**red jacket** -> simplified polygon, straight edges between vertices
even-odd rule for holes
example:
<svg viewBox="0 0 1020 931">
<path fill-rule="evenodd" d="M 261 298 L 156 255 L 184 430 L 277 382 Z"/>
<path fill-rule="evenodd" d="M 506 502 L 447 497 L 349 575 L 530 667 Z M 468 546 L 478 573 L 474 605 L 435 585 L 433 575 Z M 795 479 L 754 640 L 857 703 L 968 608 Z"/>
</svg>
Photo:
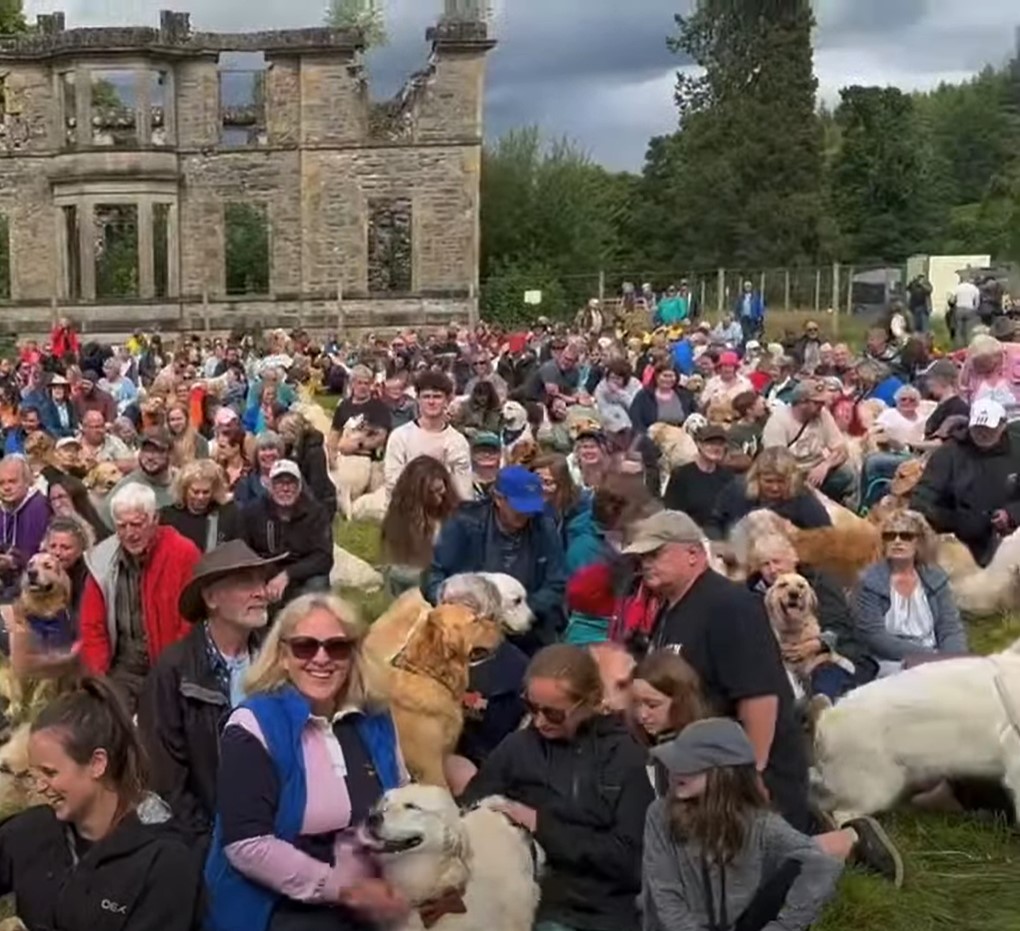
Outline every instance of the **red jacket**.
<svg viewBox="0 0 1020 931">
<path fill-rule="evenodd" d="M 181 592 L 190 580 L 201 553 L 195 545 L 172 528 L 161 526 L 156 529 L 154 544 L 141 576 L 141 600 L 150 662 L 153 666 L 165 649 L 185 636 L 192 627 L 180 614 L 178 604 Z M 89 573 L 82 597 L 80 616 L 81 655 L 86 670 L 93 675 L 105 675 L 109 670 L 113 659 L 116 628 L 113 622 L 113 605 L 108 603 L 108 597 L 112 599 L 115 582 L 114 568 L 120 553 L 119 541 L 114 535 L 90 551 L 85 558 Z"/>
<path fill-rule="evenodd" d="M 55 359 L 62 360 L 68 353 L 79 354 L 80 348 L 78 336 L 72 328 L 65 328 L 58 325 L 52 329 L 50 337 L 51 351 Z"/>
</svg>

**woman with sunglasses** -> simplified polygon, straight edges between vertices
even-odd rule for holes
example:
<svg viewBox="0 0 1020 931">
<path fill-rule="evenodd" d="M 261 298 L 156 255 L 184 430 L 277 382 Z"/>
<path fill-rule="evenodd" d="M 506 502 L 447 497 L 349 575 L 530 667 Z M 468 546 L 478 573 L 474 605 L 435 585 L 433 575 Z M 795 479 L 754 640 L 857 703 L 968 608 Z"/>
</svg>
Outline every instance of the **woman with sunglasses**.
<svg viewBox="0 0 1020 931">
<path fill-rule="evenodd" d="M 208 892 L 207 931 L 343 931 L 402 921 L 406 906 L 378 876 L 373 863 L 358 845 L 354 832 L 385 791 L 407 780 L 389 714 L 373 706 L 366 693 L 358 647 L 361 631 L 351 607 L 330 594 L 298 597 L 280 613 L 246 679 L 247 698 L 229 717 L 221 741 L 216 823 L 205 875 Z"/>
<path fill-rule="evenodd" d="M 893 512 L 881 526 L 884 559 L 864 571 L 854 594 L 854 613 L 857 619 L 858 632 L 869 651 L 879 663 L 879 676 L 889 675 L 901 670 L 905 660 L 926 656 L 966 654 L 968 650 L 966 633 L 953 597 L 948 576 L 935 562 L 936 540 L 930 527 L 919 513 L 910 510 Z"/>
<path fill-rule="evenodd" d="M 531 717 L 529 726 L 510 735 L 490 754 L 459 799 L 467 805 L 494 794 L 506 797 L 505 814 L 534 835 L 548 857 L 535 931 L 627 931 L 641 927 L 635 901 L 641 887 L 641 849 L 645 812 L 654 795 L 645 771 L 645 754 L 619 716 L 601 714 L 602 681 L 596 660 L 584 648 L 560 643 L 543 649 L 531 660 L 526 673 L 524 700 Z"/>
</svg>

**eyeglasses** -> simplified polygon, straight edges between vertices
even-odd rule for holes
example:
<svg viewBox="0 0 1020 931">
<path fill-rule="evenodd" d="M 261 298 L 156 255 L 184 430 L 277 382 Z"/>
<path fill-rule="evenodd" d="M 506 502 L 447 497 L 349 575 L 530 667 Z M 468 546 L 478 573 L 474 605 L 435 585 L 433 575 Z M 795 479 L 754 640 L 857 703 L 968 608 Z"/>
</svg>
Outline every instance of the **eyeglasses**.
<svg viewBox="0 0 1020 931">
<path fill-rule="evenodd" d="M 295 659 L 302 661 L 309 661 L 315 658 L 322 649 L 330 661 L 338 662 L 350 659 L 355 647 L 355 641 L 342 637 L 334 637 L 323 640 L 311 637 L 298 636 L 289 638 L 284 640 Z"/>
<path fill-rule="evenodd" d="M 559 726 L 564 724 L 570 715 L 574 713 L 581 704 L 581 702 L 577 702 L 570 708 L 565 710 L 563 709 L 552 708 L 533 702 L 525 694 L 522 698 L 524 704 L 531 716 L 536 719 L 540 716 L 544 718 L 547 723 L 555 726 Z"/>
<path fill-rule="evenodd" d="M 885 543 L 890 543 L 898 541 L 907 542 L 914 542 L 917 537 L 917 533 L 906 531 L 890 531 L 882 533 L 882 538 Z"/>
</svg>

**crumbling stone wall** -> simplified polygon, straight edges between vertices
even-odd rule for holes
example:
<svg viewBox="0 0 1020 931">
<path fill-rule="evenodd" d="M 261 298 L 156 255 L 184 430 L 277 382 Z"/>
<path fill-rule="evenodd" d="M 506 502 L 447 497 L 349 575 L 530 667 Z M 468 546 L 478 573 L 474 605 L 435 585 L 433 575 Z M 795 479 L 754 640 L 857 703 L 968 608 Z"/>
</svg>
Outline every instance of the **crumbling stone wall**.
<svg viewBox="0 0 1020 931">
<path fill-rule="evenodd" d="M 385 105 L 372 104 L 362 67 L 359 34 L 320 28 L 233 36 L 192 31 L 187 14 L 163 14 L 160 28 L 65 29 L 61 14 L 40 17 L 40 29 L 29 37 L 0 37 L 0 72 L 4 77 L 5 112 L 0 130 L 0 211 L 8 217 L 11 234 L 12 295 L 0 318 L 9 327 L 46 327 L 54 313 L 67 313 L 93 326 L 121 323 L 125 329 L 148 319 L 191 321 L 200 318 L 214 328 L 242 313 L 300 319 L 306 325 L 378 326 L 400 314 L 443 313 L 461 317 L 476 310 L 479 194 L 485 57 L 493 45 L 483 24 L 441 23 L 432 33 L 432 55 L 399 95 Z M 176 292 L 161 300 L 110 308 L 92 300 L 69 304 L 59 204 L 79 196 L 130 197 L 133 191 L 173 203 L 170 237 Z M 78 145 L 67 146 L 57 74 L 72 69 L 87 84 L 91 69 L 108 65 L 113 47 L 136 67 L 167 72 L 167 106 L 174 105 L 163 148 L 140 146 L 137 154 L 90 148 L 91 133 L 78 133 Z M 226 50 L 265 52 L 266 135 L 258 147 L 229 148 L 221 144 L 222 115 L 217 57 Z M 224 205 L 235 201 L 265 204 L 269 222 L 271 298 L 234 299 L 225 294 Z M 79 83 L 77 114 L 89 114 Z M 343 290 L 344 308 L 336 305 L 337 289 Z"/>
</svg>

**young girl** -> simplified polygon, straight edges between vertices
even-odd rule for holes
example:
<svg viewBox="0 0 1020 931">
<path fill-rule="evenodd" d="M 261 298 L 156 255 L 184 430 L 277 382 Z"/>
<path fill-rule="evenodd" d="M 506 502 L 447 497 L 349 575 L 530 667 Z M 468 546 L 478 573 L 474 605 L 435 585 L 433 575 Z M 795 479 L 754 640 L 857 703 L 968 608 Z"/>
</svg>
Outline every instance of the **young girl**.
<svg viewBox="0 0 1020 931">
<path fill-rule="evenodd" d="M 805 929 L 818 919 L 823 908 L 833 895 L 843 864 L 823 852 L 812 839 L 791 828 L 779 815 L 769 811 L 756 770 L 754 751 L 741 726 L 729 719 L 710 718 L 688 725 L 676 739 L 652 749 L 652 756 L 669 772 L 669 793 L 649 807 L 643 840 L 643 931 L 685 931 L 691 927 L 711 931 L 761 931 L 766 928 Z"/>
<path fill-rule="evenodd" d="M 0 825 L 0 895 L 15 894 L 17 915 L 26 927 L 79 931 L 129 929 L 133 931 L 190 931 L 194 924 L 200 887 L 200 859 L 178 834 L 166 803 L 145 791 L 141 749 L 134 726 L 113 688 L 101 680 L 85 679 L 78 690 L 64 695 L 42 711 L 33 726 L 28 751 L 42 803 L 15 816 Z"/>
</svg>

